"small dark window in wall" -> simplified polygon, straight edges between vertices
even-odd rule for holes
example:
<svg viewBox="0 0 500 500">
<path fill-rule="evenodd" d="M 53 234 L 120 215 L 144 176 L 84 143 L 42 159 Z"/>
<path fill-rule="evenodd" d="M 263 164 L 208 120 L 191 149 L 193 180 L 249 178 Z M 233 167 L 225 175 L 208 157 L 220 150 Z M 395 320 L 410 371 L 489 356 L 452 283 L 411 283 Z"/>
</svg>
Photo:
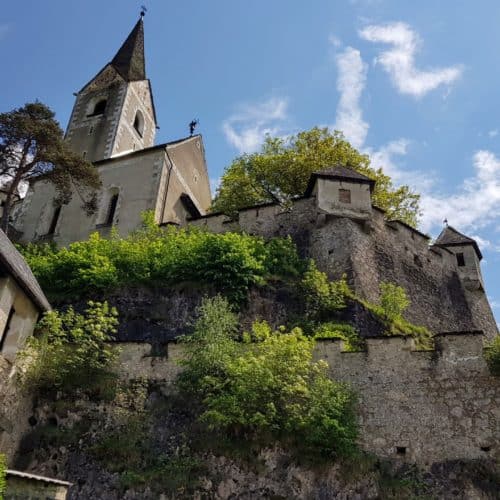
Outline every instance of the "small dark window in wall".
<svg viewBox="0 0 500 500">
<path fill-rule="evenodd" d="M 339 189 L 339 200 L 340 202 L 350 204 L 351 202 L 351 191 L 346 189 Z"/>
<path fill-rule="evenodd" d="M 422 262 L 420 258 L 416 253 L 414 256 L 414 264 L 419 267 L 422 267 Z"/>
<path fill-rule="evenodd" d="M 113 222 L 116 210 L 119 194 L 114 194 L 111 198 L 110 200 L 106 222 L 106 224 L 111 225 L 113 224 Z"/>
<path fill-rule="evenodd" d="M 2 352 L 7 335 L 9 331 L 12 319 L 15 313 L 15 311 L 13 307 L 11 307 L 5 326 L 0 339 L 0 352 Z"/>
<path fill-rule="evenodd" d="M 406 447 L 396 447 L 396 451 L 397 455 L 405 455 L 406 453 Z"/>
<path fill-rule="evenodd" d="M 83 159 L 86 159 L 87 153 L 87 151 L 83 151 L 82 154 Z"/>
<path fill-rule="evenodd" d="M 463 253 L 458 253 L 456 254 L 457 264 L 460 268 L 461 267 L 465 266 L 465 262 L 464 255 Z"/>
<path fill-rule="evenodd" d="M 481 450 L 481 451 L 485 452 L 489 452 L 491 451 L 491 447 L 487 446 L 484 446 L 480 448 Z"/>
<path fill-rule="evenodd" d="M 142 113 L 139 111 L 137 111 L 134 120 L 133 126 L 136 131 L 139 135 L 141 137 L 143 136 L 144 124 L 144 119 Z"/>
<path fill-rule="evenodd" d="M 96 103 L 92 115 L 100 115 L 104 114 L 107 104 L 107 100 L 105 99 L 103 99 Z"/>
<path fill-rule="evenodd" d="M 48 232 L 47 234 L 52 235 L 54 234 L 57 226 L 61 211 L 61 206 L 57 206 L 59 207 L 56 207 L 52 217 Z"/>
</svg>

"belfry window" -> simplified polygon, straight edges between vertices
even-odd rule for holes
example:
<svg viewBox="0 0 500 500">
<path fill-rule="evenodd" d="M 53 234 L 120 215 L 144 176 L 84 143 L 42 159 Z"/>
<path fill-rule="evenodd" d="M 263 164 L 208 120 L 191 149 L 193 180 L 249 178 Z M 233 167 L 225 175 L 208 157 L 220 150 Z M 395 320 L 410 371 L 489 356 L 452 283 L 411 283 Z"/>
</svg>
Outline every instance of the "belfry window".
<svg viewBox="0 0 500 500">
<path fill-rule="evenodd" d="M 140 110 L 139 112 L 139 109 L 136 113 L 134 120 L 133 126 L 136 131 L 142 139 L 144 128 L 144 118 Z"/>
<path fill-rule="evenodd" d="M 350 204 L 351 202 L 351 191 L 346 189 L 339 189 L 339 201 L 342 203 Z"/>
<path fill-rule="evenodd" d="M 92 116 L 101 115 L 105 112 L 107 104 L 107 100 L 105 99 L 101 99 L 101 100 L 97 102 L 95 106 L 93 111 Z"/>
<path fill-rule="evenodd" d="M 110 225 L 114 224 L 113 223 L 116 211 L 119 195 L 120 194 L 116 193 L 112 195 L 112 196 L 109 203 L 107 215 L 105 224 Z"/>
<path fill-rule="evenodd" d="M 464 267 L 465 265 L 465 261 L 464 254 L 462 253 L 457 253 L 456 256 L 457 261 L 457 265 L 460 267 Z"/>
<path fill-rule="evenodd" d="M 62 206 L 59 206 L 55 208 L 50 224 L 49 229 L 47 234 L 52 236 L 55 232 L 60 215 Z"/>
</svg>

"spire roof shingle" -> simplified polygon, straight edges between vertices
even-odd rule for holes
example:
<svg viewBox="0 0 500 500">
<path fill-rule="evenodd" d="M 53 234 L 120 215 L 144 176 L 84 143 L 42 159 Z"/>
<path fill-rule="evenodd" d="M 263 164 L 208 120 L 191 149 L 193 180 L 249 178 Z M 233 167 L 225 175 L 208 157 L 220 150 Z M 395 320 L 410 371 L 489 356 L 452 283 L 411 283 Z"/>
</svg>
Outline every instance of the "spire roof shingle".
<svg viewBox="0 0 500 500">
<path fill-rule="evenodd" d="M 126 81 L 146 80 L 144 47 L 144 24 L 141 16 L 133 29 L 112 60 L 111 64 L 120 74 Z"/>
</svg>

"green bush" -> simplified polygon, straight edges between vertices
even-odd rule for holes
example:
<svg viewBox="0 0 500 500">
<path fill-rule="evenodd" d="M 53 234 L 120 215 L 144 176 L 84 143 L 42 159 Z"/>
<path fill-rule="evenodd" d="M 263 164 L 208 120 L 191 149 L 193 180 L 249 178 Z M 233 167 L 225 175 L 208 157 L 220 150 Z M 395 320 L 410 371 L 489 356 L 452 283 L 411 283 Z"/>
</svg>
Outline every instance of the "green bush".
<svg viewBox="0 0 500 500">
<path fill-rule="evenodd" d="M 491 373 L 497 376 L 500 376 L 500 336 L 498 335 L 490 342 L 485 350 L 485 356 L 487 361 L 490 368 Z"/>
<path fill-rule="evenodd" d="M 356 330 L 352 325 L 341 323 L 322 323 L 316 329 L 313 337 L 317 340 L 322 339 L 340 339 L 344 341 L 344 350 L 348 352 L 356 352 L 364 349 L 364 342 Z"/>
<path fill-rule="evenodd" d="M 273 332 L 266 322 L 256 322 L 250 332 L 244 334 L 242 343 L 234 340 L 234 323 L 228 322 L 216 332 L 218 325 L 216 317 L 229 317 L 231 313 L 226 302 L 212 302 L 208 308 L 203 309 L 194 330 L 193 339 L 188 341 L 199 347 L 189 350 L 184 363 L 185 371 L 181 378 L 181 387 L 198 396 L 200 403 L 200 418 L 211 430 L 229 434 L 236 437 L 244 435 L 249 439 L 258 439 L 270 435 L 285 442 L 291 442 L 323 456 L 347 455 L 354 450 L 357 432 L 353 394 L 342 385 L 328 379 L 326 362 L 312 362 L 314 340 L 303 335 L 299 328 L 287 333 L 283 329 Z M 206 356 L 206 352 L 219 354 Z"/>
<path fill-rule="evenodd" d="M 306 309 L 306 316 L 309 318 L 315 318 L 327 315 L 345 308 L 346 304 L 346 299 L 349 295 L 350 291 L 345 278 L 338 281 L 330 281 L 325 273 L 318 270 L 314 261 L 310 260 L 307 268 L 303 275 L 300 285 L 301 290 L 304 296 Z"/>
<path fill-rule="evenodd" d="M 6 477 L 7 463 L 5 455 L 4 455 L 0 453 L 0 500 L 3 500 L 6 487 L 7 483 L 6 481 Z"/>
<path fill-rule="evenodd" d="M 59 250 L 49 245 L 29 245 L 21 249 L 25 257 L 44 289 L 50 296 L 87 294 L 100 290 L 107 290 L 125 285 L 160 283 L 165 284 L 174 284 L 184 281 L 190 281 L 212 286 L 236 302 L 243 301 L 250 286 L 262 284 L 272 276 L 297 276 L 303 271 L 303 262 L 299 259 L 295 246 L 290 238 L 275 238 L 266 243 L 263 238 L 235 233 L 215 234 L 193 227 L 182 229 L 171 227 L 160 229 L 152 222 L 150 214 L 146 214 L 144 227 L 125 238 L 119 238 L 115 233 L 108 239 L 101 238 L 98 233 L 92 234 L 87 241 L 73 243 Z"/>
<path fill-rule="evenodd" d="M 390 283 L 382 282 L 380 285 L 380 305 L 386 317 L 392 321 L 401 317 L 404 312 L 410 304 L 405 291 L 402 287 Z"/>
<path fill-rule="evenodd" d="M 28 340 L 28 344 L 22 355 L 28 362 L 25 370 L 21 376 L 23 385 L 28 389 L 36 392 L 49 393 L 60 391 L 70 394 L 79 389 L 97 394 L 104 395 L 106 390 L 113 386 L 115 378 L 113 371 L 113 365 L 117 356 L 117 350 L 109 345 L 118 323 L 116 310 L 109 307 L 107 303 L 97 303 L 90 301 L 84 315 L 78 314 L 71 307 L 66 311 L 51 311 L 46 313 L 38 325 L 34 336 Z"/>
</svg>

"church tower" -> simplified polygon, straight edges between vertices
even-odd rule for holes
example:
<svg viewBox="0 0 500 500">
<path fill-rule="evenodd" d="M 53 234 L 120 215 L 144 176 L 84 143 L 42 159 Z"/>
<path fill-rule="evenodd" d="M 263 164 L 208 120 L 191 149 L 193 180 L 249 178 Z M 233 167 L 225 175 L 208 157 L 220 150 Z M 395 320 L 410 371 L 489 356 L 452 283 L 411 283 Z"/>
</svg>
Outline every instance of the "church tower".
<svg viewBox="0 0 500 500">
<path fill-rule="evenodd" d="M 95 162 L 153 146 L 157 125 L 150 82 L 146 77 L 144 47 L 144 25 L 142 14 L 139 20 L 112 60 L 88 83 L 76 94 L 76 100 L 66 132 L 66 139 L 73 150 L 79 153 L 91 162 Z"/>
</svg>

